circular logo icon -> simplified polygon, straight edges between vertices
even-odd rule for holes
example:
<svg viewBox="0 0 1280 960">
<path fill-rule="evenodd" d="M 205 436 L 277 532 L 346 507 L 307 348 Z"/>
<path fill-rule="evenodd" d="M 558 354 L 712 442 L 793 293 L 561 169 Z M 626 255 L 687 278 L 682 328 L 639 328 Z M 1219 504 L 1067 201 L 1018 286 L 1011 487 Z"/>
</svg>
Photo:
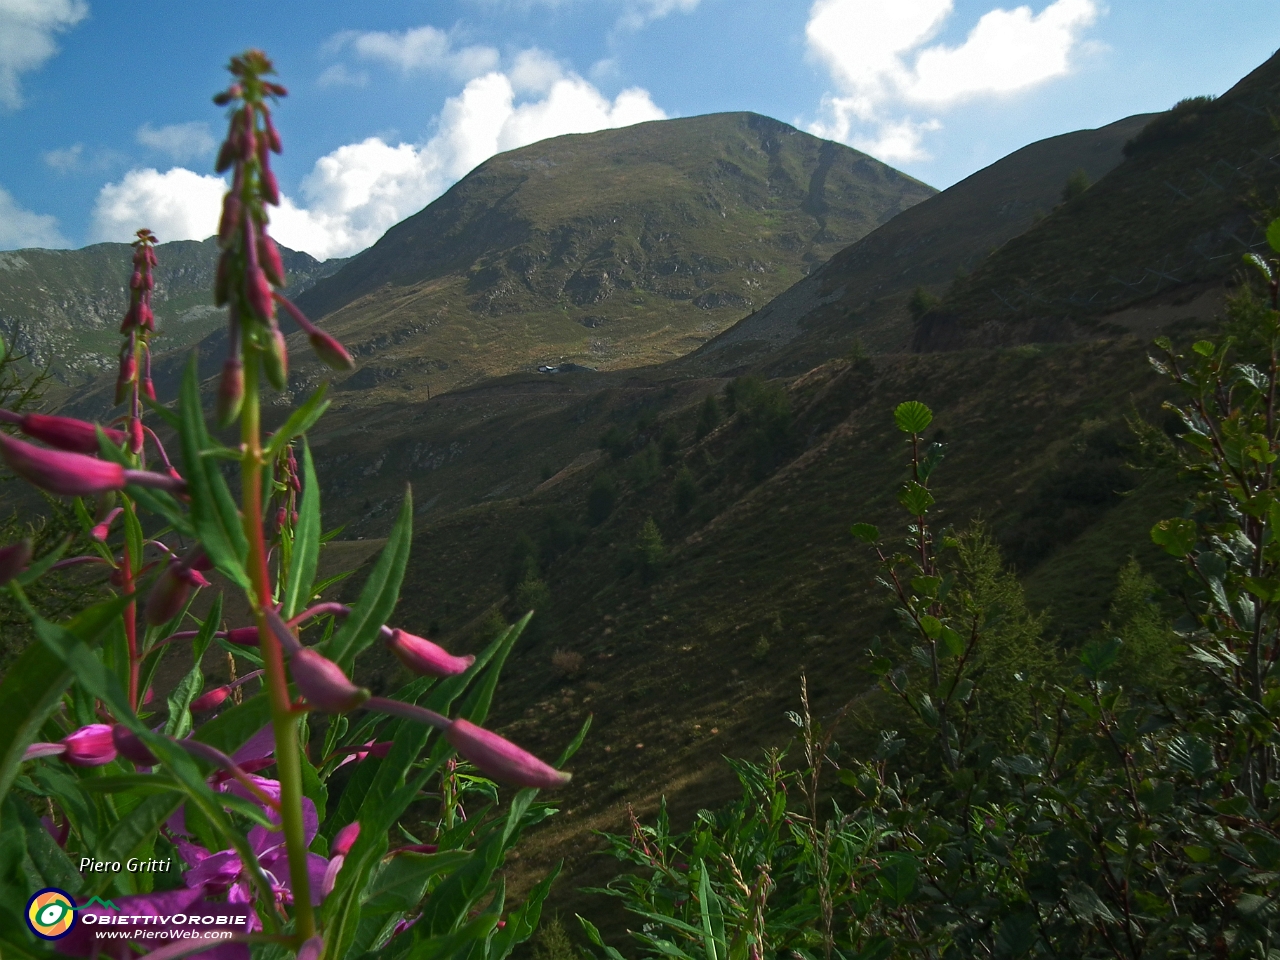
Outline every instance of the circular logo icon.
<svg viewBox="0 0 1280 960">
<path fill-rule="evenodd" d="M 57 888 L 45 888 L 33 895 L 28 903 L 26 913 L 27 922 L 33 933 L 46 940 L 54 940 L 62 938 L 70 932 L 76 921 L 75 904 L 69 894 Z"/>
</svg>

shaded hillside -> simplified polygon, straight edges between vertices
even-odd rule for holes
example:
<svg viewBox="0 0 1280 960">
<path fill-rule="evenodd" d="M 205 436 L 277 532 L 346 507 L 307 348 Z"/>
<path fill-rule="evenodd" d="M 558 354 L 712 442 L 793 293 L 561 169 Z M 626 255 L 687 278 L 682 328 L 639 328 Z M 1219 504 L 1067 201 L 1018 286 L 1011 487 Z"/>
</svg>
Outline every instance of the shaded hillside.
<svg viewBox="0 0 1280 960">
<path fill-rule="evenodd" d="M 1278 53 L 1216 100 L 1194 98 L 1157 117 L 1135 138 L 1125 161 L 1095 185 L 995 253 L 962 282 L 957 282 L 939 307 L 926 316 L 914 339 L 917 349 L 944 349 L 967 345 L 1060 340 L 1108 329 L 1109 313 L 1162 296 L 1175 304 L 1229 278 L 1240 266 L 1242 253 L 1266 246 L 1259 223 L 1264 206 L 1275 204 L 1280 187 L 1280 133 L 1274 119 L 1280 92 L 1280 57 Z"/>
<path fill-rule="evenodd" d="M 114 368 L 119 342 L 118 326 L 129 301 L 128 286 L 132 249 L 127 243 L 102 243 L 76 250 L 25 249 L 0 253 L 0 332 L 8 343 L 30 354 L 37 367 L 49 362 L 56 377 L 66 383 L 79 383 L 95 373 Z M 188 346 L 225 322 L 223 313 L 212 305 L 212 286 L 218 255 L 217 243 L 211 238 L 204 241 L 175 241 L 159 245 L 154 304 L 158 328 L 168 349 Z M 344 260 L 317 261 L 308 254 L 281 248 L 292 293 L 298 293 L 339 268 Z"/>
<path fill-rule="evenodd" d="M 705 345 L 676 366 L 701 371 L 762 363 L 796 372 L 844 352 L 856 337 L 868 351 L 882 352 L 903 349 L 910 339 L 908 299 L 917 287 L 939 296 L 960 270 L 970 270 L 994 249 L 1022 233 L 1061 202 L 1066 181 L 1079 170 L 1093 183 L 1123 160 L 1122 146 L 1150 120 L 1150 115 L 1133 116 L 1094 130 L 1081 130 L 1035 142 L 1016 151 L 914 207 L 833 256 L 826 264 L 763 307 Z"/>
<path fill-rule="evenodd" d="M 669 796 L 677 823 L 726 797 L 731 776 L 720 755 L 749 756 L 757 746 L 785 743 L 791 731 L 782 713 L 796 706 L 799 672 L 806 670 L 820 715 L 869 689 L 860 653 L 868 639 L 894 627 L 873 580 L 872 556 L 846 533 L 855 519 L 898 530 L 904 521 L 894 498 L 905 450 L 890 413 L 902 398 L 922 398 L 936 410 L 935 435 L 949 446 L 937 478 L 940 523 L 962 525 L 981 513 L 1029 578 L 1032 601 L 1051 610 L 1052 631 L 1074 645 L 1102 618 L 1119 568 L 1133 552 L 1157 574 L 1167 569 L 1145 532 L 1175 508 L 1176 488 L 1163 474 L 1145 477 L 1122 466 L 1134 456 L 1120 412 L 1132 404 L 1154 416 L 1164 384 L 1149 370 L 1141 344 L 1130 341 L 830 363 L 777 389 L 782 405 L 735 386 L 739 412 L 698 440 L 703 394 L 720 392 L 716 383 L 652 384 L 647 394 L 605 393 L 562 410 L 562 428 L 581 410 L 617 430 L 613 453 L 595 452 L 539 484 L 534 477 L 505 490 L 506 498 L 477 504 L 420 527 L 397 616 L 459 648 L 470 644 L 493 609 L 510 616 L 532 600 L 541 610 L 513 657 L 495 703 L 503 732 L 544 753 L 556 753 L 588 712 L 597 719 L 562 798 L 566 815 L 533 839 L 516 868 L 518 880 L 568 855 L 570 874 L 558 887 L 559 907 L 583 909 L 576 887 L 607 878 L 613 864 L 590 856 L 593 829 L 625 829 L 624 803 L 650 812 L 660 794 Z M 472 448 L 415 475 L 415 503 L 442 477 L 485 451 Z M 665 546 L 655 564 L 641 548 L 641 530 L 652 516 Z M 592 508 L 602 486 L 612 490 L 611 508 Z M 557 420 L 524 424 L 550 438 Z M 852 729 L 840 741 L 850 753 L 860 747 Z M 373 660 L 367 668 L 395 672 L 394 664 Z M 772 430 L 769 411 L 787 411 Z M 521 586 L 531 576 L 545 586 Z"/>
<path fill-rule="evenodd" d="M 563 359 L 594 368 L 636 366 L 684 354 L 777 294 L 835 252 L 936 191 L 865 155 L 756 114 L 738 113 L 669 120 L 545 141 L 489 159 L 424 210 L 391 229 L 378 243 L 302 296 L 300 304 L 362 357 L 362 367 L 341 386 L 377 398 L 401 398 L 430 384 L 434 392 Z"/>
</svg>

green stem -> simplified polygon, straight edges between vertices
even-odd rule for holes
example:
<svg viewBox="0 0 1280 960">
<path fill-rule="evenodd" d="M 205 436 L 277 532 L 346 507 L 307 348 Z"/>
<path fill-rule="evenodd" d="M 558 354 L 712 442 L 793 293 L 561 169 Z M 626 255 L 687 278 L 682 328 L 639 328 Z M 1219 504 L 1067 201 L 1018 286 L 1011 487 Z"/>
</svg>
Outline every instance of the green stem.
<svg viewBox="0 0 1280 960">
<path fill-rule="evenodd" d="M 295 914 L 295 933 L 300 943 L 316 933 L 307 870 L 307 847 L 302 816 L 302 782 L 297 730 L 297 716 L 292 710 L 282 648 L 265 622 L 263 606 L 271 602 L 272 592 L 263 532 L 262 495 L 264 462 L 261 445 L 259 378 L 261 359 L 259 352 L 246 342 L 244 373 L 244 399 L 241 425 L 243 448 L 241 467 L 244 528 L 250 551 L 249 572 L 253 587 L 255 616 L 257 620 L 275 738 L 282 824 L 288 855 Z"/>
</svg>

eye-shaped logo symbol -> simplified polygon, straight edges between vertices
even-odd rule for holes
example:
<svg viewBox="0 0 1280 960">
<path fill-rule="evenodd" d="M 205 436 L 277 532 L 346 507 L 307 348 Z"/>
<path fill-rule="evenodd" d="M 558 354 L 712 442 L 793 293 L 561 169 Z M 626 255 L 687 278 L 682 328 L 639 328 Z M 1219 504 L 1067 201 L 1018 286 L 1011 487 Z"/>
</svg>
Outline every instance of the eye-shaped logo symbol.
<svg viewBox="0 0 1280 960">
<path fill-rule="evenodd" d="M 66 892 L 56 888 L 45 888 L 33 895 L 27 905 L 26 918 L 30 928 L 37 936 L 47 940 L 54 940 L 62 938 L 70 932 L 76 922 L 75 903 Z"/>
</svg>

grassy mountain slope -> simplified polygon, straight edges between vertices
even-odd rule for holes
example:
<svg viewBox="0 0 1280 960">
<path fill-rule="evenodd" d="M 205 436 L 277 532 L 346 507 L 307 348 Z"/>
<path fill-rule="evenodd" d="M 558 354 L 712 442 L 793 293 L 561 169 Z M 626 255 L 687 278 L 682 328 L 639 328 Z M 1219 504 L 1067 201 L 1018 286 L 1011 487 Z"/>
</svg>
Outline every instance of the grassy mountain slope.
<svg viewBox="0 0 1280 960">
<path fill-rule="evenodd" d="M 1280 57 L 1278 53 L 1216 100 L 1194 99 L 1158 117 L 1136 138 L 1126 160 L 1079 197 L 1004 246 L 949 292 L 941 305 L 926 317 L 914 339 L 918 349 L 940 349 L 969 345 L 1059 340 L 1106 330 L 1106 315 L 1159 295 L 1186 301 L 1207 285 L 1219 285 L 1240 267 L 1242 253 L 1265 245 L 1259 225 L 1261 208 L 1275 202 L 1280 185 L 1280 134 L 1272 118 L 1280 83 Z"/>
<path fill-rule="evenodd" d="M 840 249 L 936 191 L 848 147 L 811 137 L 785 124 L 753 114 L 735 113 L 663 121 L 545 141 L 489 159 L 423 211 L 392 228 L 378 243 L 306 293 L 299 303 L 367 361 L 342 387 L 363 392 L 365 400 L 400 399 L 429 383 L 434 392 L 561 360 L 601 369 L 637 366 L 686 353 L 781 291 Z"/>
<path fill-rule="evenodd" d="M 1076 131 L 1035 142 L 1014 152 L 903 213 L 832 257 L 828 262 L 761 309 L 700 348 L 677 366 L 702 371 L 763 362 L 797 372 L 842 352 L 857 338 L 868 351 L 889 352 L 905 348 L 910 334 L 908 300 L 916 287 L 941 295 L 958 271 L 971 269 L 991 251 L 1029 228 L 1061 201 L 1064 184 L 1079 169 L 1093 183 L 1123 160 L 1122 146 L 1150 120 L 1150 114 L 1123 119 L 1099 129 Z"/>
<path fill-rule="evenodd" d="M 7 342 L 30 354 L 35 365 L 51 364 L 54 375 L 66 383 L 82 383 L 86 377 L 114 367 L 119 344 L 118 326 L 129 302 L 128 283 L 132 250 L 127 243 L 102 243 L 76 250 L 26 249 L 0 253 L 0 331 Z M 212 306 L 212 285 L 219 251 L 213 238 L 202 241 L 172 241 L 156 248 L 159 261 L 153 304 L 165 349 L 189 346 L 225 322 L 224 313 Z M 297 293 L 340 267 L 344 260 L 317 261 L 307 254 L 281 248 L 292 292 Z"/>
</svg>

